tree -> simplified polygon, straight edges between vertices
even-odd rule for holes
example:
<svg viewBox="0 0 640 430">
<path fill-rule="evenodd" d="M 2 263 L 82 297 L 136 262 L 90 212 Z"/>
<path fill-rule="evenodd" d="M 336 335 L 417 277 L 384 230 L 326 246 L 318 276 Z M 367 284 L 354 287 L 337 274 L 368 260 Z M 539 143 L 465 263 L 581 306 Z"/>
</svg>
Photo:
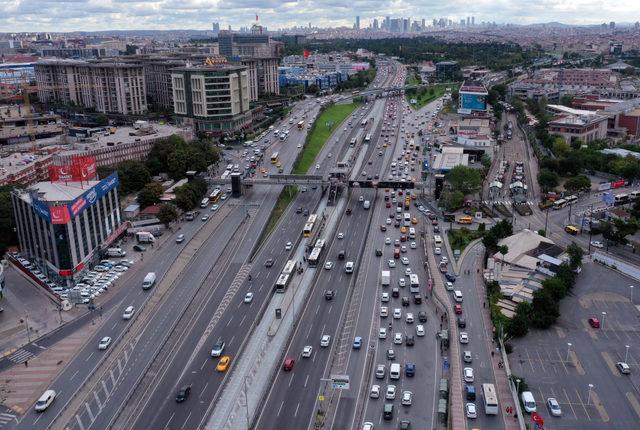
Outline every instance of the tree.
<svg viewBox="0 0 640 430">
<path fill-rule="evenodd" d="M 588 176 L 583 175 L 579 175 L 568 179 L 564 185 L 565 190 L 571 193 L 574 193 L 578 191 L 591 188 L 591 181 Z"/>
<path fill-rule="evenodd" d="M 584 253 L 583 249 L 574 242 L 572 242 L 567 248 L 567 253 L 569 256 L 569 265 L 573 270 L 577 270 L 578 268 L 582 266 L 582 260 Z"/>
<path fill-rule="evenodd" d="M 567 288 L 564 282 L 559 278 L 553 277 L 545 279 L 542 283 L 542 287 L 552 296 L 555 301 L 559 301 L 566 296 L 567 292 Z"/>
<path fill-rule="evenodd" d="M 570 152 L 571 148 L 564 139 L 565 138 L 560 137 L 556 137 L 553 143 L 552 152 L 558 157 L 564 157 Z"/>
<path fill-rule="evenodd" d="M 0 253 L 4 254 L 8 246 L 12 246 L 17 245 L 18 242 L 15 230 L 15 224 L 11 196 L 11 192 L 16 186 L 12 185 L 0 186 Z"/>
<path fill-rule="evenodd" d="M 459 191 L 465 195 L 472 194 L 480 189 L 482 182 L 482 178 L 479 170 L 461 165 L 456 166 L 447 173 L 445 177 L 446 180 L 454 191 Z"/>
<path fill-rule="evenodd" d="M 544 288 L 543 288 L 533 292 L 533 299 L 531 304 L 532 308 L 531 317 L 531 324 L 535 327 L 545 329 L 553 325 L 559 316 L 559 307 L 558 303 L 554 298 L 552 294 Z"/>
<path fill-rule="evenodd" d="M 120 189 L 123 194 L 126 194 L 140 190 L 152 179 L 148 168 L 141 162 L 133 160 L 127 160 L 117 164 L 117 169 L 120 181 Z"/>
<path fill-rule="evenodd" d="M 173 135 L 161 142 L 153 146 L 147 161 L 147 166 L 152 174 L 158 174 L 166 171 L 174 180 L 183 179 L 186 175 L 186 171 L 193 170 L 200 172 L 205 171 L 210 164 L 217 163 L 220 157 L 218 149 L 213 146 L 211 141 L 207 140 L 197 140 L 190 142 L 186 142 L 181 136 Z"/>
<path fill-rule="evenodd" d="M 505 255 L 509 252 L 508 246 L 504 245 L 500 245 L 499 247 L 498 245 L 497 251 L 500 255 L 501 253 L 502 259 L 500 260 L 504 260 Z M 501 263 L 502 265 L 502 262 Z"/>
<path fill-rule="evenodd" d="M 99 126 L 105 126 L 109 124 L 109 121 L 107 116 L 103 114 L 98 114 L 95 118 L 95 123 Z"/>
<path fill-rule="evenodd" d="M 561 97 L 560 102 L 563 105 L 568 107 L 572 107 L 573 103 L 573 96 L 568 94 L 566 94 Z"/>
<path fill-rule="evenodd" d="M 140 205 L 143 209 L 149 206 L 159 203 L 161 197 L 163 193 L 163 189 L 160 183 L 151 182 L 145 185 L 143 189 L 138 193 L 137 200 Z"/>
<path fill-rule="evenodd" d="M 537 232 L 537 234 L 543 237 L 546 237 L 546 231 L 543 229 L 539 229 Z"/>
<path fill-rule="evenodd" d="M 558 185 L 559 180 L 558 175 L 554 172 L 550 171 L 546 169 L 541 169 L 538 175 L 538 182 L 539 184 L 545 192 L 550 190 L 554 188 Z"/>
<path fill-rule="evenodd" d="M 442 194 L 440 199 L 441 205 L 445 207 L 449 211 L 453 211 L 463 206 L 464 200 L 464 194 L 459 191 L 453 191 L 445 190 Z"/>
<path fill-rule="evenodd" d="M 166 203 L 161 206 L 158 214 L 158 218 L 167 228 L 169 224 L 177 219 L 178 215 L 178 211 L 174 204 Z"/>
<path fill-rule="evenodd" d="M 521 337 L 525 336 L 528 332 L 529 328 L 529 324 L 531 316 L 531 304 L 527 302 L 522 302 L 517 305 L 515 310 L 515 314 L 512 319 L 508 322 L 506 327 L 506 331 L 510 336 L 515 337 Z"/>
</svg>

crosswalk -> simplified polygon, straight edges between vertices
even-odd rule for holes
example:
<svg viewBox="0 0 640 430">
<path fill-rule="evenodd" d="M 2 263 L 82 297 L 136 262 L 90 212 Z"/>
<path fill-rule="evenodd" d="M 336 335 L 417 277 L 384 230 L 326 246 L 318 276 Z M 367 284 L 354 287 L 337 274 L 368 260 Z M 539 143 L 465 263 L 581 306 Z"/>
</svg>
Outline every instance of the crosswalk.
<svg viewBox="0 0 640 430">
<path fill-rule="evenodd" d="M 12 422 L 17 422 L 17 417 L 15 414 L 5 413 L 0 413 L 0 428 L 2 428 L 6 425 Z"/>
<path fill-rule="evenodd" d="M 26 350 L 22 349 L 20 349 L 9 356 L 8 359 L 13 362 L 17 364 L 22 363 L 34 357 L 34 354 Z"/>
<path fill-rule="evenodd" d="M 502 200 L 504 201 L 499 200 L 491 201 L 486 200 L 482 203 L 488 206 L 496 205 L 513 206 L 515 202 L 508 200 Z M 538 204 L 534 201 L 526 201 L 526 203 L 530 206 L 535 206 Z"/>
</svg>

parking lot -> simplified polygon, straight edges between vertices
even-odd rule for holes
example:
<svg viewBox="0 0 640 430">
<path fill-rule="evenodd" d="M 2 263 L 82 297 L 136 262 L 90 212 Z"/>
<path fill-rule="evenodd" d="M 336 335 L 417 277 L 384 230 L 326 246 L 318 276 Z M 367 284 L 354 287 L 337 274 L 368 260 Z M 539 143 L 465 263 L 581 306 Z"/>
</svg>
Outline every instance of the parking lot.
<svg viewBox="0 0 640 430">
<path fill-rule="evenodd" d="M 571 295 L 564 299 L 560 307 L 561 316 L 556 325 L 545 331 L 530 331 L 525 338 L 512 341 L 514 348 L 509 358 L 513 374 L 525 380 L 537 403 L 537 411 L 545 418 L 545 427 L 573 429 L 626 429 L 637 428 L 640 421 L 640 350 L 638 332 L 638 319 L 640 313 L 631 301 L 633 280 L 619 273 L 597 264 L 586 262 Z M 556 398 L 563 412 L 560 418 L 551 416 L 545 403 L 549 397 Z M 615 364 L 619 362 L 627 362 L 631 374 L 623 374 Z M 588 319 L 597 317 L 600 327 L 592 327 Z"/>
</svg>

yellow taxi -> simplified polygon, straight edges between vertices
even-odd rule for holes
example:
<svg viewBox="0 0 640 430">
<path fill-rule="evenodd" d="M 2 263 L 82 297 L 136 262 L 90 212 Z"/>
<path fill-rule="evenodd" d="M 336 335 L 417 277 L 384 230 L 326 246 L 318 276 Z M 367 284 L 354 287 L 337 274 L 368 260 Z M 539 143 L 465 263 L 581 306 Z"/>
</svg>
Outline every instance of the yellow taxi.
<svg viewBox="0 0 640 430">
<path fill-rule="evenodd" d="M 407 230 L 408 229 L 404 226 L 403 225 L 400 229 L 401 234 L 406 234 Z"/>
<path fill-rule="evenodd" d="M 266 168 L 261 168 L 261 173 L 263 174 L 267 172 Z"/>
<path fill-rule="evenodd" d="M 228 368 L 230 364 L 230 360 L 231 360 L 230 356 L 223 356 L 219 361 L 216 367 L 216 371 L 221 372 L 225 372 Z"/>
<path fill-rule="evenodd" d="M 414 225 L 418 223 L 418 221 L 416 217 L 412 217 L 411 222 Z"/>
</svg>

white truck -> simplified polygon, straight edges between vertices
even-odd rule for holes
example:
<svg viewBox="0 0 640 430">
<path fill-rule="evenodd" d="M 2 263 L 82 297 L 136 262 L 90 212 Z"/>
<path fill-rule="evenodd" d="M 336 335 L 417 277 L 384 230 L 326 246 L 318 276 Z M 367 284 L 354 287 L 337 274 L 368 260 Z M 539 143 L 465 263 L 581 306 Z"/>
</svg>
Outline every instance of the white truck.
<svg viewBox="0 0 640 430">
<path fill-rule="evenodd" d="M 136 239 L 138 243 L 150 243 L 155 242 L 155 237 L 150 232 L 146 232 L 142 231 L 144 232 L 137 232 L 136 235 Z"/>
<path fill-rule="evenodd" d="M 152 288 L 156 281 L 156 274 L 153 272 L 149 272 L 145 277 L 143 281 L 142 288 L 146 290 Z"/>
<path fill-rule="evenodd" d="M 389 286 L 390 284 L 390 271 L 384 270 L 381 273 L 381 282 L 382 286 Z"/>
</svg>

